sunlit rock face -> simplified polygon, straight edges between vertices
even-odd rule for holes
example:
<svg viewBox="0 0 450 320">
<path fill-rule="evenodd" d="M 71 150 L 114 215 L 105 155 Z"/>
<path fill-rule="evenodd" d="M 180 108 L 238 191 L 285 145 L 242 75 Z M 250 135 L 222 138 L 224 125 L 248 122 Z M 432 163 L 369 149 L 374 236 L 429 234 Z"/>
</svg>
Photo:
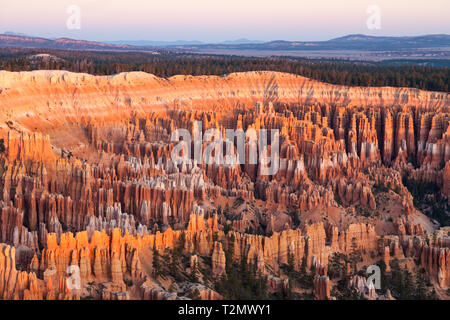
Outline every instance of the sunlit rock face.
<svg viewBox="0 0 450 320">
<path fill-rule="evenodd" d="M 5 146 L 0 161 L 0 299 L 169 299 L 188 298 L 198 294 L 203 299 L 222 299 L 201 269 L 215 279 L 227 276 L 227 262 L 244 260 L 267 277 L 269 291 L 284 290 L 290 286 L 282 265 L 291 263 L 297 271 L 304 267 L 315 272 L 313 287 L 315 299 L 330 299 L 333 282 L 326 273 L 333 254 L 359 251 L 366 266 L 380 259 L 388 265 L 393 259 L 418 260 L 434 283 L 445 290 L 450 284 L 450 270 L 448 230 L 444 229 L 431 236 L 439 226 L 414 206 L 414 198 L 402 182 L 404 177 L 436 185 L 441 199 L 448 201 L 450 194 L 450 116 L 449 94 L 402 88 L 368 88 L 331 85 L 288 74 L 269 72 L 236 73 L 221 77 L 178 76 L 166 79 L 143 73 L 126 73 L 105 77 L 54 71 L 12 73 L 0 71 L 0 136 Z M 255 150 L 248 136 L 243 142 L 244 162 L 200 163 L 192 157 L 181 165 L 174 161 L 172 153 L 177 143 L 170 137 L 176 129 L 185 129 L 193 136 L 214 128 L 224 136 L 227 129 L 256 130 L 276 130 L 279 134 L 278 171 L 267 176 L 261 163 L 248 163 L 252 154 L 264 150 L 258 141 Z M 186 257 L 179 260 L 180 268 L 192 275 L 179 280 L 163 281 L 154 268 L 156 251 L 163 255 L 175 252 Z M 369 284 L 355 277 L 350 284 L 373 299 L 380 298 Z M 211 141 L 200 140 L 199 144 L 190 144 L 191 149 L 207 150 Z M 67 270 L 76 267 L 78 278 Z M 238 149 L 238 143 L 233 141 L 231 150 Z M 276 150 L 271 145 L 265 152 Z"/>
</svg>

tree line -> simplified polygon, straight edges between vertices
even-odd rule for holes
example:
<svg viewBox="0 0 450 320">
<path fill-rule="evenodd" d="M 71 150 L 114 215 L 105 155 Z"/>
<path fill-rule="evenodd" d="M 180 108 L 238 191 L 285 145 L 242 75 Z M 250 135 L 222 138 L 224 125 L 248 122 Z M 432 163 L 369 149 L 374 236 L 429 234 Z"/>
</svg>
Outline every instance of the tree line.
<svg viewBox="0 0 450 320">
<path fill-rule="evenodd" d="M 0 69 L 10 71 L 51 70 L 63 70 L 86 73 L 97 75 L 110 75 L 122 72 L 142 71 L 166 78 L 179 74 L 190 75 L 222 75 L 234 72 L 257 71 L 275 71 L 292 73 L 328 83 L 353 86 L 378 86 L 409 87 L 427 90 L 449 92 L 450 67 L 435 67 L 410 64 L 400 65 L 391 65 L 379 62 L 351 62 L 347 60 L 323 59 L 284 58 L 280 57 L 262 58 L 216 55 L 202 55 L 167 52 L 110 52 L 78 51 L 35 49 L 20 49 L 2 48 L 0 52 Z M 44 58 L 36 56 L 43 53 L 51 55 Z"/>
</svg>

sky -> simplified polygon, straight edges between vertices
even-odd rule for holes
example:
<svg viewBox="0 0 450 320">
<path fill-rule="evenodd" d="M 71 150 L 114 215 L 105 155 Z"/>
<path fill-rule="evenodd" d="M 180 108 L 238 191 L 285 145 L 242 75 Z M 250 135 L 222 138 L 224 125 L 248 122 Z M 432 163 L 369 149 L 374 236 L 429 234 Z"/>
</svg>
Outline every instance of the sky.
<svg viewBox="0 0 450 320">
<path fill-rule="evenodd" d="M 253 40 L 296 40 L 301 41 L 326 40 L 344 35 L 360 33 L 374 35 L 400 36 L 445 33 L 450 34 L 450 0 L 246 0 L 57 0 L 0 0 L 0 34 L 9 31 L 50 38 L 65 37 L 79 39 L 103 41 L 124 40 L 152 40 L 157 41 L 198 40 L 208 42 L 215 42 L 245 38 Z M 367 12 L 370 6 L 376 6 L 375 11 Z M 67 10 L 75 5 L 75 11 Z"/>
</svg>

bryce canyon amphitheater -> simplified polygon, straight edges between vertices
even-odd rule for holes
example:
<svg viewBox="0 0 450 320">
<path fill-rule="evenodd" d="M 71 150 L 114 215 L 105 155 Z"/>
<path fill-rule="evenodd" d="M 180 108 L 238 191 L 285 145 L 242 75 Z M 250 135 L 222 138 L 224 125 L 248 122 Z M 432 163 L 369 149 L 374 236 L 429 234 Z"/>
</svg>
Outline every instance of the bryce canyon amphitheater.
<svg viewBox="0 0 450 320">
<path fill-rule="evenodd" d="M 337 299 L 333 289 L 339 278 L 330 274 L 336 254 L 359 257 L 354 271 L 349 259 L 343 259 L 349 286 L 368 299 L 394 299 L 389 291 L 378 293 L 359 271 L 382 260 L 388 273 L 394 260 L 408 270 L 423 269 L 439 299 L 447 299 L 450 285 L 450 228 L 441 226 L 417 207 L 413 196 L 403 182 L 404 176 L 420 183 L 435 183 L 446 209 L 450 198 L 450 99 L 448 93 L 389 87 L 371 88 L 332 85 L 285 73 L 267 72 L 236 73 L 225 76 L 176 76 L 166 79 L 139 72 L 102 76 L 56 71 L 12 72 L 0 71 L 0 137 L 4 142 L 4 151 L 0 156 L 0 299 L 88 299 L 128 300 L 139 299 L 167 300 L 192 298 L 223 299 L 218 281 L 226 278 L 229 264 L 242 261 L 255 269 L 269 292 L 311 293 L 313 299 Z M 169 141 L 173 131 L 182 128 L 193 131 L 198 121 L 202 121 L 203 129 L 278 129 L 280 133 L 279 170 L 274 176 L 262 175 L 258 164 L 226 165 L 187 163 L 179 165 L 172 162 L 171 152 L 176 143 Z M 311 289 L 292 283 L 287 266 L 295 271 L 311 274 L 313 280 Z M 162 259 L 157 267 L 155 254 Z"/>
</svg>

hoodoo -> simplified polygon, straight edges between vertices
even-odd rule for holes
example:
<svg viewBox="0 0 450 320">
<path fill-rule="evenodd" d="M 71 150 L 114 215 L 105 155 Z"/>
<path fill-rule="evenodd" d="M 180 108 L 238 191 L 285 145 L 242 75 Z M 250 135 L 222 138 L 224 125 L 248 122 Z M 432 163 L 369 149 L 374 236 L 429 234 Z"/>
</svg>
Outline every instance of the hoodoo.
<svg viewBox="0 0 450 320">
<path fill-rule="evenodd" d="M 112 76 L 97 76 L 60 71 L 0 72 L 0 133 L 5 149 L 0 155 L 0 299 L 219 299 L 232 297 L 229 288 L 238 283 L 258 288 L 250 298 L 276 296 L 324 299 L 354 298 L 393 299 L 397 292 L 378 288 L 361 276 L 368 266 L 379 265 L 387 277 L 406 268 L 412 273 L 422 269 L 436 295 L 446 299 L 450 282 L 450 229 L 439 224 L 450 209 L 450 101 L 448 93 L 389 87 L 355 87 L 332 85 L 285 73 L 269 72 L 234 73 L 224 76 L 177 76 L 165 79 L 141 72 L 122 73 Z M 217 132 L 217 137 L 225 137 L 228 129 L 255 133 L 254 139 L 248 133 L 243 141 L 206 139 L 186 144 L 186 150 L 209 152 L 211 159 L 224 155 L 223 161 L 197 161 L 192 157 L 180 162 L 174 161 L 172 152 L 178 142 L 171 139 L 178 128 L 192 135 Z M 259 155 L 271 154 L 279 169 L 272 175 L 265 170 L 265 163 L 249 163 L 250 149 Z M 232 157 L 240 147 L 246 153 L 242 164 Z M 262 132 L 268 131 L 268 145 L 262 145 Z M 273 132 L 277 134 L 279 146 L 275 148 Z"/>
</svg>

